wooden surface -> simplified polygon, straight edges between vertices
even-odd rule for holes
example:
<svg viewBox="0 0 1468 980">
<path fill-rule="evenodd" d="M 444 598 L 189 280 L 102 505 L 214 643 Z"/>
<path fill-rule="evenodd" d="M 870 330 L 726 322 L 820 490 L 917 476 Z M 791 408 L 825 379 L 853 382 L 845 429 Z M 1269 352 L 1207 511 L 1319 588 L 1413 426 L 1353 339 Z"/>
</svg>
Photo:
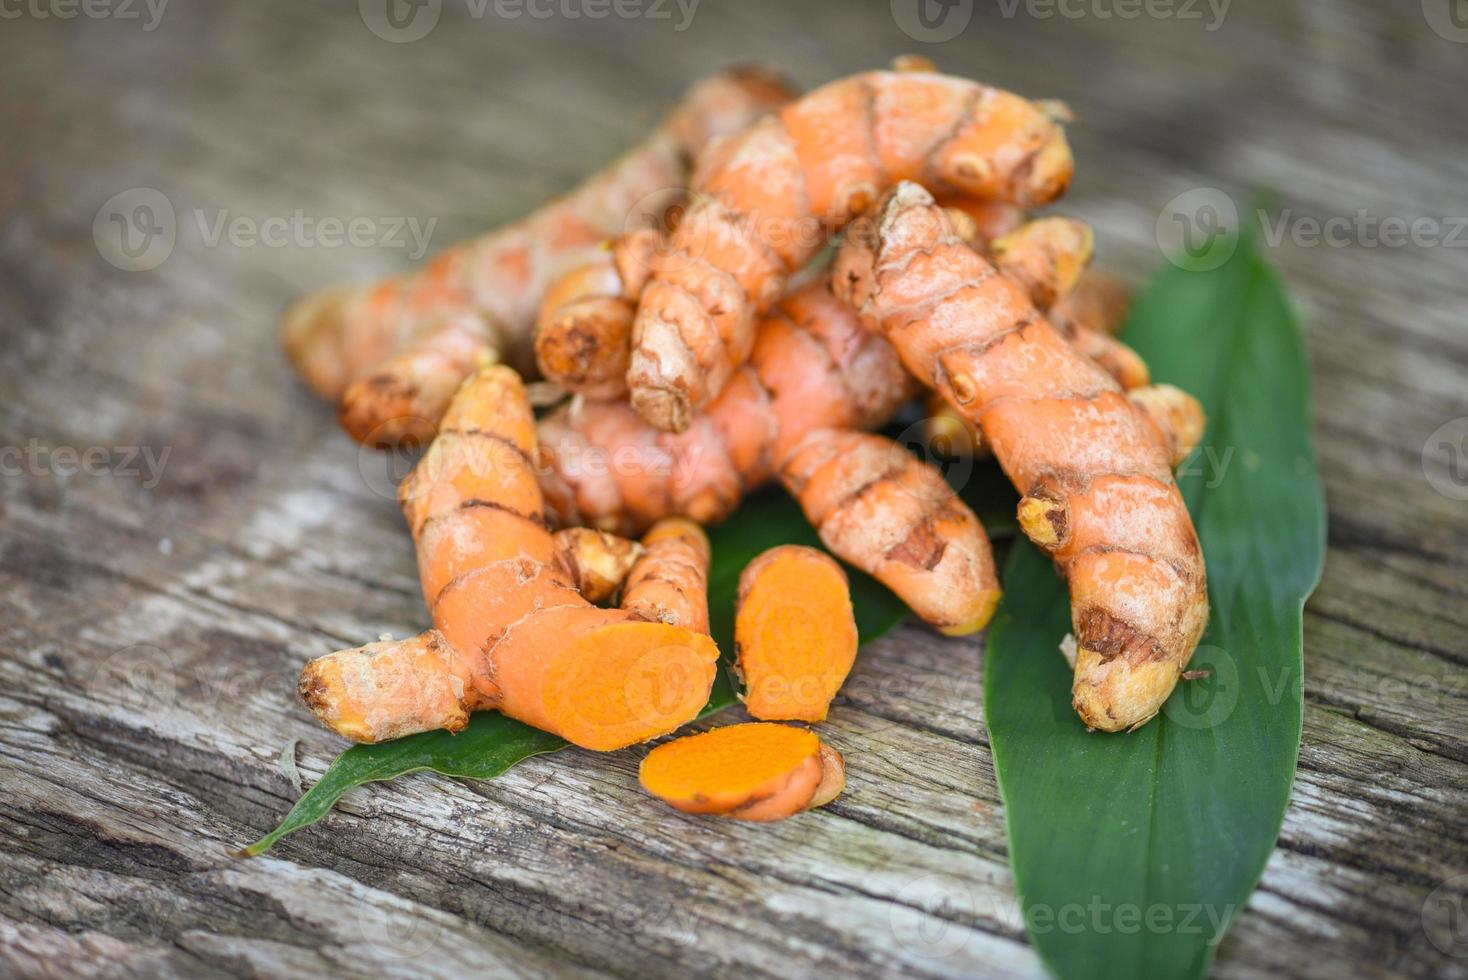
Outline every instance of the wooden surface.
<svg viewBox="0 0 1468 980">
<path fill-rule="evenodd" d="M 13 448 L 0 488 L 0 974 L 592 974 L 1038 975 L 1042 968 L 1019 927 L 981 705 L 982 640 L 945 640 L 911 625 L 868 648 L 828 731 L 851 761 L 851 788 L 829 809 L 771 828 L 689 819 L 650 802 L 634 785 L 638 752 L 547 756 L 484 784 L 421 775 L 353 793 L 331 817 L 255 861 L 227 855 L 270 828 L 341 747 L 295 701 L 294 676 L 306 657 L 425 624 L 409 544 L 374 457 L 362 458 L 292 375 L 275 348 L 274 320 L 287 299 L 331 280 L 365 278 L 406 264 L 402 247 L 323 247 L 299 233 L 285 246 L 207 240 L 221 213 L 255 222 L 274 216 L 434 220 L 434 248 L 521 213 L 633 141 L 686 82 L 721 62 L 758 57 L 786 67 L 806 86 L 916 49 L 954 71 L 1073 104 L 1079 179 L 1064 207 L 1097 224 L 1102 264 L 1140 280 L 1161 261 L 1152 229 L 1163 204 L 1183 190 L 1218 186 L 1243 205 L 1259 190 L 1296 215 L 1448 219 L 1468 213 L 1467 47 L 1432 32 L 1416 3 L 1235 3 L 1217 31 L 1189 19 L 1081 17 L 979 14 L 955 41 L 924 45 L 900 33 L 886 4 L 703 1 L 686 31 L 670 19 L 473 18 L 454 0 L 426 39 L 390 44 L 369 33 L 350 5 L 173 1 L 152 31 L 140 20 L 21 16 L 0 22 L 0 441 Z M 1427 244 L 1375 248 L 1358 234 L 1340 247 L 1287 242 L 1268 250 L 1301 304 L 1315 376 L 1315 427 L 1332 520 L 1325 578 L 1306 610 L 1306 725 L 1294 798 L 1262 885 L 1219 951 L 1218 976 L 1468 975 L 1468 959 L 1444 955 L 1423 929 L 1428 893 L 1468 871 L 1468 504 L 1432 488 L 1423 465 L 1445 466 L 1433 431 L 1468 412 L 1467 248 Z M 92 224 L 104 201 L 133 187 L 159 190 L 175 208 L 178 244 L 157 269 L 128 273 L 104 260 Z M 74 474 L 61 447 L 95 448 L 93 474 Z M 126 447 L 168 453 L 158 479 Z"/>
</svg>

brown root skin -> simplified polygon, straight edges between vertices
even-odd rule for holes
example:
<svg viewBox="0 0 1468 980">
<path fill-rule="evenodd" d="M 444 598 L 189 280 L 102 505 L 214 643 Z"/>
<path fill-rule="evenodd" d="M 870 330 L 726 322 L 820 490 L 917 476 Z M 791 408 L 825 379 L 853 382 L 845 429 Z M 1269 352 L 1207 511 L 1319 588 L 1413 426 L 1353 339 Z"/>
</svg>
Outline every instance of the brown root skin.
<svg viewBox="0 0 1468 980">
<path fill-rule="evenodd" d="M 659 522 L 644 535 L 641 545 L 642 554 L 627 576 L 621 606 L 636 618 L 678 626 L 705 634 L 709 628 L 707 593 L 711 551 L 707 536 L 700 526 L 685 518 L 668 518 Z"/>
<path fill-rule="evenodd" d="M 1170 448 L 1172 466 L 1177 467 L 1185 460 L 1201 440 L 1206 427 L 1206 417 L 1201 405 L 1195 398 L 1173 385 L 1158 384 L 1138 387 L 1128 391 L 1128 398 L 1144 410 Z"/>
<path fill-rule="evenodd" d="M 1001 594 L 989 542 L 980 522 L 934 468 L 882 435 L 820 429 L 807 435 L 788 457 L 781 470 L 781 482 L 797 500 L 828 549 L 889 587 L 920 617 L 947 635 L 965 635 L 983 628 L 993 615 Z"/>
<path fill-rule="evenodd" d="M 430 329 L 403 350 L 348 386 L 338 403 L 338 421 L 355 441 L 378 448 L 427 445 L 436 433 L 437 424 L 464 378 L 475 370 L 496 363 L 498 339 L 495 329 L 480 316 L 466 314 L 445 317 L 442 323 Z"/>
<path fill-rule="evenodd" d="M 662 242 L 662 230 L 642 227 L 628 232 L 609 242 L 595 258 L 551 285 L 543 300 L 537 320 L 534 344 L 537 362 L 544 377 L 566 391 L 595 400 L 625 399 L 636 301 Z"/>
<path fill-rule="evenodd" d="M 301 298 L 282 316 L 281 337 L 286 353 L 305 381 L 323 397 L 337 401 L 355 381 L 375 377 L 389 382 L 357 391 L 340 414 L 354 436 L 365 432 L 386 443 L 379 430 L 401 416 L 424 417 L 430 430 L 444 407 L 437 395 L 454 389 L 475 367 L 449 351 L 455 341 L 434 335 L 444 317 L 476 319 L 481 344 L 521 370 L 530 368 L 529 337 L 541 295 L 556 276 L 595 253 L 601 240 L 626 228 L 633 201 L 655 219 L 686 183 L 688 161 L 717 137 L 736 133 L 790 99 L 792 92 L 769 71 L 738 67 L 715 75 L 694 86 L 647 140 L 566 195 L 513 224 L 452 247 L 412 271 L 369 285 L 331 287 Z M 379 405 L 375 394 L 392 394 Z M 418 356 L 400 359 L 410 349 Z"/>
<path fill-rule="evenodd" d="M 893 343 L 907 368 L 977 426 L 1007 474 L 1024 495 L 1019 512 L 1022 530 L 1051 555 L 1069 584 L 1077 656 L 1071 697 L 1080 716 L 1091 727 L 1117 732 L 1140 725 L 1157 712 L 1192 654 L 1208 618 L 1206 574 L 1198 538 L 1171 471 L 1176 449 L 1146 407 L 1127 397 L 1115 379 L 1082 354 L 1036 310 L 1028 295 L 962 241 L 930 194 L 916 184 L 900 183 L 845 241 L 836 259 L 833 285 Z"/>
<path fill-rule="evenodd" d="M 669 741 L 651 750 L 640 765 L 639 777 L 644 789 L 675 808 L 687 813 L 725 816 L 741 820 L 766 822 L 784 819 L 835 799 L 844 787 L 844 762 L 835 750 L 823 745 L 817 736 L 804 728 L 761 722 L 726 726 Z"/>
<path fill-rule="evenodd" d="M 1078 329 L 1090 330 L 1115 335 L 1124 324 L 1131 305 L 1131 291 L 1126 282 L 1110 274 L 1092 269 L 1083 272 L 1073 288 L 1064 294 L 1049 313 L 1049 319 L 1056 328 L 1066 332 Z"/>
<path fill-rule="evenodd" d="M 1074 163 L 1053 109 L 979 83 L 916 69 L 919 63 L 906 62 L 902 71 L 865 73 L 838 80 L 796 100 L 731 139 L 712 144 L 700 157 L 690 184 L 692 202 L 669 238 L 669 253 L 679 260 L 658 265 L 640 296 L 627 379 L 633 405 L 646 422 L 662 431 L 681 432 L 718 396 L 750 354 L 759 317 L 785 293 L 789 279 L 900 174 L 920 174 L 947 193 L 1032 207 L 1050 202 L 1067 188 Z"/>
<path fill-rule="evenodd" d="M 1060 216 L 1050 216 L 1029 221 L 1008 234 L 990 242 L 989 249 L 996 269 L 1027 292 L 1035 306 L 1042 310 L 1050 309 L 1059 298 L 1073 289 L 1094 254 L 1094 233 L 1084 222 Z M 961 228 L 954 228 L 959 237 L 969 240 Z"/>
<path fill-rule="evenodd" d="M 582 596 L 592 602 L 602 602 L 609 599 L 620 589 L 628 574 L 643 554 L 643 547 L 637 542 L 595 529 L 576 527 L 556 532 L 555 539 L 568 564 L 572 579 Z"/>
<path fill-rule="evenodd" d="M 718 651 L 706 633 L 664 623 L 643 621 L 626 609 L 598 609 L 577 589 L 583 565 L 613 579 L 629 554 L 619 543 L 578 534 L 557 539 L 546 529 L 543 502 L 533 462 L 536 454 L 535 421 L 522 383 L 511 369 L 491 366 L 468 378 L 449 405 L 437 438 L 399 489 L 401 505 L 418 547 L 420 575 L 435 627 L 418 637 L 334 653 L 306 665 L 299 688 L 308 706 L 326 726 L 356 741 L 375 742 L 433 728 L 462 729 L 469 712 L 491 708 L 589 749 L 609 751 L 665 734 L 693 719 L 705 704 L 715 676 Z"/>
<path fill-rule="evenodd" d="M 858 635 L 846 574 L 827 554 L 806 546 L 786 545 L 770 549 L 754 559 L 741 574 L 737 595 L 735 627 L 737 670 L 745 685 L 744 704 L 750 715 L 763 721 L 824 721 L 831 702 L 850 671 L 857 653 Z"/>
</svg>

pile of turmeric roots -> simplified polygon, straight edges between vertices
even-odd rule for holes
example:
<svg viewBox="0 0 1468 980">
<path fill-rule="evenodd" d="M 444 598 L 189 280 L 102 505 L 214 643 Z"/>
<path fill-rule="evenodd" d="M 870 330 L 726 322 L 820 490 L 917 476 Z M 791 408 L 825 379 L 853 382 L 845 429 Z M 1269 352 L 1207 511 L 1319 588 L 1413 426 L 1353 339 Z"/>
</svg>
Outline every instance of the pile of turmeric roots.
<svg viewBox="0 0 1468 980">
<path fill-rule="evenodd" d="M 299 693 L 326 726 L 361 743 L 466 725 L 470 712 L 494 709 L 591 750 L 614 750 L 664 736 L 696 718 L 709 696 L 721 655 L 709 635 L 707 525 L 729 516 L 752 489 L 776 480 L 795 497 L 830 553 L 881 581 L 937 630 L 959 636 L 985 627 L 1001 594 L 985 529 L 936 469 L 877 432 L 908 402 L 924 397 L 933 433 L 993 456 L 1021 493 L 1018 524 L 1068 581 L 1072 600 L 1073 705 L 1087 727 L 1115 733 L 1142 725 L 1157 712 L 1181 676 L 1208 617 L 1203 555 L 1172 473 L 1204 427 L 1198 402 L 1174 387 L 1149 384 L 1147 365 L 1113 335 L 1128 299 L 1116 282 L 1087 270 L 1094 240 L 1080 221 L 1029 215 L 1062 194 L 1073 175 L 1064 108 L 940 73 L 911 57 L 891 69 L 852 76 L 797 97 L 767 71 L 734 69 L 699 83 L 638 149 L 521 222 L 451 248 L 420 269 L 374 285 L 327 290 L 298 301 L 283 318 L 284 347 L 308 384 L 338 405 L 341 424 L 362 443 L 428 447 L 398 493 L 416 548 L 432 630 L 323 656 L 304 668 Z M 751 722 L 714 729 L 654 747 L 641 766 L 643 786 L 680 810 L 775 820 L 832 800 L 844 786 L 843 759 L 801 723 L 821 722 L 853 664 L 858 640 L 846 574 L 824 551 L 783 545 L 752 561 L 739 582 L 733 660 Z"/>
</svg>

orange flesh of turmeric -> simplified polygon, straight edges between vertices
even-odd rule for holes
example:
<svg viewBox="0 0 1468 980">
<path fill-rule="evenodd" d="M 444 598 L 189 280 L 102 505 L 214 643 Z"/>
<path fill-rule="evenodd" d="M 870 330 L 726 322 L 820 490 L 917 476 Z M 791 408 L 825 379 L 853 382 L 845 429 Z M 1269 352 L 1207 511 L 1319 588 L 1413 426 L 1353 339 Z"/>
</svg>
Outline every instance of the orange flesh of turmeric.
<svg viewBox="0 0 1468 980">
<path fill-rule="evenodd" d="M 520 380 L 511 369 L 491 366 L 465 381 L 444 417 L 438 438 L 400 489 L 401 503 L 419 548 L 420 572 L 435 628 L 418 637 L 334 653 L 306 665 L 301 682 L 302 697 L 324 723 L 345 736 L 367 743 L 434 728 L 461 729 L 471 711 L 492 708 L 589 749 L 609 750 L 647 740 L 689 722 L 704 705 L 714 678 L 718 650 L 707 635 L 664 623 L 640 621 L 624 609 L 598 609 L 578 592 L 570 567 L 544 523 L 542 500 L 531 461 L 536 450 L 534 420 Z"/>
<path fill-rule="evenodd" d="M 727 726 L 674 740 L 652 749 L 640 765 L 639 778 L 646 791 L 687 813 L 719 815 L 750 821 L 777 821 L 834 798 L 844 784 L 844 770 L 839 754 L 823 746 L 816 734 L 801 728 L 758 722 Z"/>
<path fill-rule="evenodd" d="M 838 564 L 824 553 L 804 546 L 786 545 L 766 551 L 745 567 L 739 583 L 735 630 L 738 670 L 745 684 L 744 706 L 751 716 L 763 720 L 822 721 L 853 664 L 859 642 L 847 577 Z"/>
</svg>

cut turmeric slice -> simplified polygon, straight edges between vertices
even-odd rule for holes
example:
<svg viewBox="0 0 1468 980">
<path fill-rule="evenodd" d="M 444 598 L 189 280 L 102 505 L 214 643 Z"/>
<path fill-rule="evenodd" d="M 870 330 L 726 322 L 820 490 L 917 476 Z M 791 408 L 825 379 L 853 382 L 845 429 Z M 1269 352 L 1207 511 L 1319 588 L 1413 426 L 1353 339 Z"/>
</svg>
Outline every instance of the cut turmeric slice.
<svg viewBox="0 0 1468 980">
<path fill-rule="evenodd" d="M 683 812 L 725 816 L 746 821 L 775 821 L 832 801 L 844 787 L 844 763 L 838 752 L 823 745 L 815 734 L 802 728 L 763 722 L 731 725 L 670 741 L 653 749 L 641 763 L 639 777 L 645 790 Z"/>
<path fill-rule="evenodd" d="M 738 587 L 735 632 L 737 668 L 745 684 L 744 706 L 753 717 L 763 720 L 822 721 L 853 664 L 859 640 L 846 574 L 835 560 L 815 549 L 793 544 L 770 549 L 753 560 L 743 571 Z"/>
</svg>

